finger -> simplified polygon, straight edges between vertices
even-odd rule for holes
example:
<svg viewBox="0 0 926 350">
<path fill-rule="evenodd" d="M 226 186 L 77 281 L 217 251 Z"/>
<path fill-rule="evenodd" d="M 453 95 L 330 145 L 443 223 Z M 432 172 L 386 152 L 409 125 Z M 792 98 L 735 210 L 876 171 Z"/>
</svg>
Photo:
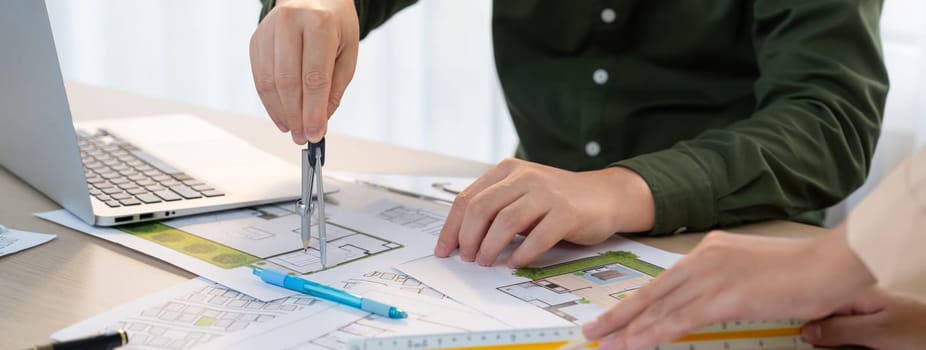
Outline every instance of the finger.
<svg viewBox="0 0 926 350">
<path fill-rule="evenodd" d="M 864 315 L 862 316 L 839 316 L 806 324 L 802 328 L 802 337 L 808 342 L 814 345 L 819 346 L 860 345 L 862 346 L 871 345 L 867 342 L 878 338 L 873 333 L 876 315 Z"/>
<path fill-rule="evenodd" d="M 298 27 L 297 19 L 293 11 L 282 11 L 277 18 L 278 23 L 275 27 L 274 36 L 274 76 L 283 115 L 283 119 L 292 133 L 293 142 L 300 145 L 306 142 L 301 114 L 302 108 L 302 68 L 303 52 L 302 31 L 293 29 Z"/>
<path fill-rule="evenodd" d="M 686 281 L 685 276 L 689 274 L 687 264 L 681 262 L 674 267 L 660 274 L 658 278 L 620 302 L 592 322 L 583 327 L 583 332 L 588 339 L 597 339 L 623 328 L 635 319 L 649 307 L 675 290 Z"/>
<path fill-rule="evenodd" d="M 551 210 L 541 219 L 539 224 L 531 231 L 514 251 L 509 258 L 507 262 L 507 266 L 514 268 L 525 266 L 536 260 L 539 256 L 553 247 L 565 236 L 569 234 L 570 228 L 573 224 L 567 220 L 555 210 Z"/>
<path fill-rule="evenodd" d="M 480 266 L 492 266 L 499 255 L 518 233 L 528 229 L 535 224 L 549 211 L 549 207 L 544 205 L 529 194 L 524 194 L 512 203 L 501 210 L 492 222 L 476 253 L 476 261 Z"/>
<path fill-rule="evenodd" d="M 283 114 L 279 96 L 277 92 L 274 75 L 274 47 L 273 49 L 274 39 L 272 23 L 264 23 L 264 26 L 259 26 L 252 36 L 249 48 L 251 61 L 252 74 L 257 92 L 265 109 L 273 122 L 281 132 L 288 132 L 289 130 L 283 120 Z"/>
<path fill-rule="evenodd" d="M 696 316 L 704 313 L 708 310 L 703 310 L 703 306 L 709 305 L 709 300 L 700 300 L 697 302 L 689 303 L 681 306 L 662 319 L 662 322 L 657 325 L 650 325 L 635 333 L 633 326 L 628 327 L 626 336 L 622 339 L 626 349 L 636 349 L 651 348 L 660 344 L 668 343 L 683 337 L 692 332 L 710 325 L 710 322 Z"/>
<path fill-rule="evenodd" d="M 332 79 L 331 88 L 328 99 L 327 112 L 327 119 L 332 116 L 339 106 L 347 87 L 352 79 L 356 68 L 358 49 L 356 40 L 348 43 L 342 41 L 341 45 L 346 45 L 338 55 L 334 65 L 334 69 Z"/>
<path fill-rule="evenodd" d="M 317 25 L 312 28 L 319 28 L 312 31 L 306 31 L 303 35 L 304 41 L 303 45 L 302 78 L 302 121 L 305 135 L 309 142 L 319 142 L 327 130 L 327 125 L 329 98 L 332 85 L 332 78 L 337 54 L 338 40 L 333 28 L 325 25 Z M 320 17 L 314 21 L 322 21 Z"/>
<path fill-rule="evenodd" d="M 625 335 L 629 338 L 641 337 L 644 342 L 648 341 L 648 337 L 659 333 L 652 333 L 654 328 L 662 328 L 669 317 L 680 310 L 689 310 L 685 306 L 691 304 L 696 300 L 700 299 L 703 303 L 712 305 L 717 301 L 709 296 L 706 296 L 699 291 L 692 291 L 698 284 L 693 286 L 684 282 L 678 284 L 675 288 L 663 297 L 655 301 L 636 317 L 629 322 L 625 329 Z M 704 313 L 699 315 L 687 314 L 675 315 L 674 317 L 679 319 L 684 318 L 689 318 L 688 323 L 709 323 L 712 313 Z"/>
<path fill-rule="evenodd" d="M 503 162 L 489 170 L 456 196 L 453 203 L 444 225 L 441 230 L 438 238 L 438 242 L 434 251 L 435 256 L 440 257 L 447 257 L 459 246 L 459 234 L 464 215 L 471 199 L 485 188 L 500 181 L 509 175 L 511 167 L 502 165 L 507 161 Z"/>
<path fill-rule="evenodd" d="M 459 243 L 460 257 L 465 261 L 473 261 L 483 240 L 490 226 L 500 211 L 513 203 L 527 192 L 526 185 L 511 177 L 505 179 L 490 186 L 475 196 L 465 211 L 459 234 Z"/>
</svg>

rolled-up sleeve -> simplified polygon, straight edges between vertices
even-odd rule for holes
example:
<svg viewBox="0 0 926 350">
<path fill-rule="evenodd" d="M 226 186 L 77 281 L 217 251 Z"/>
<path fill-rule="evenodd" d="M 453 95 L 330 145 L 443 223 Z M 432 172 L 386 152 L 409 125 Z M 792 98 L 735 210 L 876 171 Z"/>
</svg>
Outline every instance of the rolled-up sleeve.
<svg viewBox="0 0 926 350">
<path fill-rule="evenodd" d="M 864 182 L 878 136 L 888 85 L 888 80 L 881 53 L 878 25 L 882 2 L 869 0 L 848 1 L 840 0 L 789 1 L 754 1 L 752 34 L 759 75 L 754 84 L 756 108 L 749 117 L 724 128 L 707 130 L 691 140 L 683 141 L 666 150 L 642 155 L 612 164 L 629 168 L 642 176 L 652 189 L 656 206 L 656 220 L 652 234 L 672 233 L 682 228 L 701 230 L 759 220 L 792 218 L 806 212 L 827 207 L 840 201 Z"/>
</svg>

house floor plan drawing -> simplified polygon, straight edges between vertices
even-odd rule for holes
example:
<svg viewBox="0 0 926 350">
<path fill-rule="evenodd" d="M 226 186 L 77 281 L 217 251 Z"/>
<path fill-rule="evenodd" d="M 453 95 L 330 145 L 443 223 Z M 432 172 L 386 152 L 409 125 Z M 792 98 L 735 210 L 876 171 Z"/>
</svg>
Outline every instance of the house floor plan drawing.
<svg viewBox="0 0 926 350">
<path fill-rule="evenodd" d="M 305 312 L 318 312 L 331 306 L 305 295 L 297 295 L 268 302 L 258 300 L 218 284 L 202 279 L 194 279 L 169 289 L 129 303 L 55 333 L 51 337 L 58 340 L 71 339 L 99 332 L 125 329 L 130 335 L 130 344 L 123 349 L 189 349 L 204 345 L 228 335 L 259 327 L 294 313 Z"/>
<path fill-rule="evenodd" d="M 269 205 L 258 207 L 228 211 L 216 214 L 166 220 L 159 223 L 145 223 L 120 227 L 122 231 L 151 238 L 156 243 L 166 243 L 178 250 L 222 267 L 236 267 L 264 260 L 296 273 L 307 274 L 322 270 L 317 237 L 311 237 L 308 253 L 301 250 L 300 218 L 293 208 L 282 205 Z M 327 237 L 328 267 L 336 266 L 390 250 L 401 248 L 401 244 L 333 223 L 327 222 Z"/>
<path fill-rule="evenodd" d="M 562 244 L 552 249 L 532 263 L 530 268 L 511 269 L 504 264 L 505 256 L 517 246 L 518 242 L 513 242 L 493 266 L 485 267 L 463 261 L 455 256 L 447 258 L 426 257 L 403 263 L 396 268 L 455 300 L 498 318 L 502 322 L 525 328 L 556 327 L 576 325 L 594 319 L 602 312 L 648 283 L 664 269 L 675 263 L 682 256 L 641 244 L 616 235 L 605 242 L 592 246 Z"/>
<path fill-rule="evenodd" d="M 535 306 L 573 323 L 580 324 L 591 320 L 653 279 L 663 269 L 644 261 L 639 260 L 635 254 L 624 251 L 607 251 L 597 256 L 584 258 L 541 268 L 524 268 L 516 270 L 515 275 L 530 279 L 529 281 L 498 287 L 497 290 Z"/>
<path fill-rule="evenodd" d="M 380 219 L 414 230 L 428 234 L 432 236 L 438 236 L 448 215 L 444 212 L 417 207 L 408 206 L 391 200 L 383 199 L 375 202 L 364 208 L 364 212 L 373 215 Z"/>
<path fill-rule="evenodd" d="M 123 328 L 131 334 L 129 345 L 124 349 L 185 349 L 198 348 L 228 336 L 274 327 L 275 322 L 288 323 L 288 317 L 310 318 L 314 315 L 332 315 L 336 304 L 299 294 L 269 302 L 264 302 L 205 279 L 197 278 L 120 306 L 56 332 L 52 337 L 57 340 L 71 339 L 90 334 Z M 424 307 L 434 307 L 427 304 L 430 300 L 443 300 L 445 296 L 409 277 L 394 270 L 385 269 L 381 271 L 371 271 L 332 285 L 351 291 L 364 291 L 375 288 L 417 298 L 407 304 L 421 304 L 416 300 L 425 300 Z M 303 340 L 307 342 L 315 342 L 315 346 L 341 344 L 357 334 L 365 334 L 363 330 L 385 334 L 393 333 L 390 326 L 372 315 L 364 317 L 362 311 L 355 315 L 338 315 L 341 324 Z M 427 325 L 426 316 L 421 314 L 421 309 L 413 307 L 416 312 L 412 316 Z"/>
<path fill-rule="evenodd" d="M 250 273 L 254 267 L 269 268 L 306 277 L 319 283 L 336 284 L 345 276 L 357 276 L 375 270 L 387 270 L 397 264 L 432 254 L 437 238 L 425 232 L 408 228 L 360 211 L 332 205 L 327 208 L 327 266 L 321 266 L 318 249 L 318 239 L 312 238 L 309 251 L 303 252 L 300 234 L 300 218 L 291 205 L 269 205 L 149 223 L 143 223 L 113 228 L 97 227 L 86 225 L 65 211 L 56 211 L 36 214 L 41 217 L 89 234 L 135 249 L 242 292 L 266 301 L 288 296 L 293 292 L 261 282 Z"/>
<path fill-rule="evenodd" d="M 474 309 L 451 300 L 404 291 L 393 287 L 363 289 L 362 296 L 398 306 L 408 313 L 408 318 L 400 320 L 390 319 L 372 314 L 353 316 L 344 312 L 334 313 L 335 309 L 317 314 L 300 313 L 288 318 L 286 322 L 263 328 L 262 332 L 246 331 L 208 345 L 207 349 L 222 349 L 232 345 L 241 348 L 258 348 L 338 350 L 346 348 L 347 342 L 351 339 L 362 337 L 377 337 L 408 334 L 431 334 L 453 332 L 465 332 L 511 328 L 512 327 Z M 301 314 L 305 318 L 297 319 Z"/>
<path fill-rule="evenodd" d="M 396 270 L 390 269 L 379 270 L 367 272 L 362 275 L 341 281 L 337 286 L 346 289 L 352 289 L 359 285 L 371 285 L 382 288 L 389 288 L 396 289 L 411 293 L 442 299 L 448 298 L 445 294 L 441 293 L 417 280 Z"/>
</svg>

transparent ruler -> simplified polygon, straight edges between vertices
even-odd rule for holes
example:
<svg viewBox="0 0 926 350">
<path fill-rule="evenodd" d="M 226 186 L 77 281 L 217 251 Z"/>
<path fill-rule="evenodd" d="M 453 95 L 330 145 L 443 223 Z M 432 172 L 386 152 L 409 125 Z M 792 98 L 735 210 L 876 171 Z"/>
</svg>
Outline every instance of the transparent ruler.
<svg viewBox="0 0 926 350">
<path fill-rule="evenodd" d="M 442 349 L 453 349 L 457 350 L 476 349 L 523 350 L 558 349 L 568 343 L 582 338 L 581 328 L 577 326 L 566 327 L 504 330 L 479 332 L 397 336 L 372 338 L 357 338 L 349 341 L 348 350 Z M 735 322 L 719 324 L 688 335 L 672 343 L 658 346 L 653 350 L 780 350 L 813 349 L 811 345 L 804 342 L 800 336 L 801 321 L 763 321 L 761 322 Z"/>
</svg>

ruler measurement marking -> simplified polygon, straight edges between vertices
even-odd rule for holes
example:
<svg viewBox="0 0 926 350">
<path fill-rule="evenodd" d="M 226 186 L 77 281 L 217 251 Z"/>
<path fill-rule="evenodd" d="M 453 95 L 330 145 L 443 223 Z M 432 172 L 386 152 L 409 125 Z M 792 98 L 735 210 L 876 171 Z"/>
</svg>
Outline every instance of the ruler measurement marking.
<svg viewBox="0 0 926 350">
<path fill-rule="evenodd" d="M 438 348 L 448 350 L 468 350 L 483 349 L 506 350 L 523 350 L 556 349 L 581 335 L 578 327 L 560 327 L 556 328 L 544 328 L 532 330 L 509 330 L 478 332 L 466 334 L 441 334 L 396 336 L 391 339 L 373 338 L 351 340 L 349 348 L 355 350 L 397 349 L 397 344 L 418 345 L 410 348 L 430 348 L 432 344 Z M 748 325 L 720 325 L 719 330 L 690 334 L 675 341 L 674 344 L 687 343 L 688 349 L 695 350 L 699 349 L 698 342 L 725 341 L 718 345 L 723 349 L 730 349 L 730 343 L 724 340 L 740 340 L 757 339 L 761 349 L 766 345 L 762 339 L 800 336 L 800 323 L 779 324 L 778 328 L 736 330 L 736 328 Z M 801 343 L 797 338 L 791 338 L 796 350 Z M 394 347 L 389 347 L 391 342 Z"/>
</svg>

